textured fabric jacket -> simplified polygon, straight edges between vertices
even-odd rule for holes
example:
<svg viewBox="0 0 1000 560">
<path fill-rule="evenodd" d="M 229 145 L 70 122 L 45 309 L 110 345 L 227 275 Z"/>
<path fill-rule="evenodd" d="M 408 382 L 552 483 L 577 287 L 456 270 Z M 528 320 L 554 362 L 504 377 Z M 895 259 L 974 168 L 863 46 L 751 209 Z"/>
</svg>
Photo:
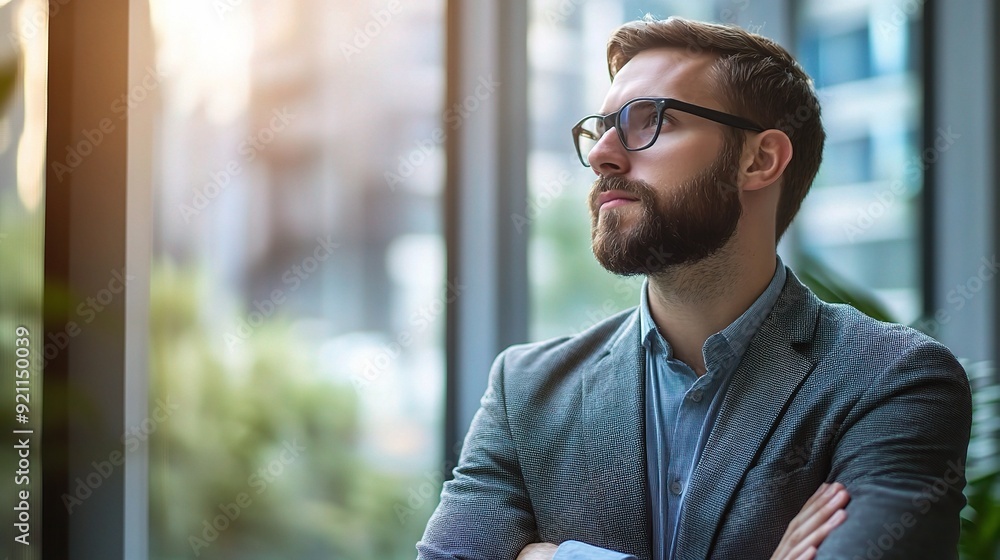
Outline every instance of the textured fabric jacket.
<svg viewBox="0 0 1000 560">
<path fill-rule="evenodd" d="M 689 485 L 679 528 L 676 559 L 768 559 L 789 523 L 823 481 L 844 483 L 851 495 L 846 520 L 820 546 L 818 559 L 956 559 L 972 407 L 965 371 L 945 347 L 913 329 L 876 321 L 847 306 L 822 303 L 789 272 L 787 282 L 773 309 L 752 340 L 734 376 Z M 527 543 L 576 540 L 650 559 L 650 542 L 644 431 L 644 367 L 637 310 L 620 313 L 576 336 L 509 348 L 495 360 L 486 392 L 469 431 L 453 479 L 445 483 L 439 505 L 417 546 L 420 559 L 513 560 Z"/>
</svg>

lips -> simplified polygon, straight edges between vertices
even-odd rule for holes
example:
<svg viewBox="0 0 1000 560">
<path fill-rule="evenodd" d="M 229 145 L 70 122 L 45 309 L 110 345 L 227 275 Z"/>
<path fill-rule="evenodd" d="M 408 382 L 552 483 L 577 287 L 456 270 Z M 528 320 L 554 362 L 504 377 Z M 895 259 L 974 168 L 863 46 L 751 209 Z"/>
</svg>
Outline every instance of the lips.
<svg viewBox="0 0 1000 560">
<path fill-rule="evenodd" d="M 638 197 L 625 191 L 619 190 L 610 190 L 600 194 L 597 199 L 597 204 L 600 209 L 612 208 L 632 202 L 639 201 Z"/>
</svg>

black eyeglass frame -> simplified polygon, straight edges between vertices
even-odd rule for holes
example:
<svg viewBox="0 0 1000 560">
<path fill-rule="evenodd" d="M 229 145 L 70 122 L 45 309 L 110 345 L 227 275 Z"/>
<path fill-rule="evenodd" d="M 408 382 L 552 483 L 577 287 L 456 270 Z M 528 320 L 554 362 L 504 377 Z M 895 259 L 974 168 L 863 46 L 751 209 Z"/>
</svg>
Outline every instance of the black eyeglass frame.
<svg viewBox="0 0 1000 560">
<path fill-rule="evenodd" d="M 640 151 L 648 148 L 654 144 L 658 138 L 662 124 L 664 112 L 668 109 L 674 109 L 729 126 L 755 132 L 764 132 L 764 128 L 745 118 L 716 110 L 681 101 L 673 98 L 653 97 L 639 97 L 627 101 L 619 110 L 607 115 L 594 114 L 583 117 L 572 129 L 573 139 L 579 159 L 586 168 L 591 166 L 583 155 L 580 145 L 580 134 L 587 132 L 582 126 L 588 120 L 594 118 L 602 119 L 606 131 L 613 127 L 616 131 L 622 146 L 628 151 Z M 628 148 L 620 123 L 620 116 L 623 110 L 630 105 L 640 101 L 653 101 L 656 105 L 657 125 L 651 140 L 643 146 L 635 148 Z M 594 138 L 595 143 L 601 138 Z"/>
</svg>

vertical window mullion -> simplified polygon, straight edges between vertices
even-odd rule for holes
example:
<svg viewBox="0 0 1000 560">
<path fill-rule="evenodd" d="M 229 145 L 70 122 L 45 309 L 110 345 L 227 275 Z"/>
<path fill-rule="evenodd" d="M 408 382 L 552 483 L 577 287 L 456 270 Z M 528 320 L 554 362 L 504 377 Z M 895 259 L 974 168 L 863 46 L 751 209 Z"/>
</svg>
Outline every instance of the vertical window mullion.
<svg viewBox="0 0 1000 560">
<path fill-rule="evenodd" d="M 495 355 L 508 345 L 527 338 L 527 235 L 517 234 L 509 216 L 523 206 L 526 197 L 527 135 L 526 48 L 527 34 L 526 0 L 478 2 L 467 0 L 453 0 L 448 3 L 446 119 L 446 166 L 445 211 L 449 282 L 454 286 L 447 314 L 446 471 L 456 463 L 458 449 L 485 389 L 489 369 Z"/>
</svg>

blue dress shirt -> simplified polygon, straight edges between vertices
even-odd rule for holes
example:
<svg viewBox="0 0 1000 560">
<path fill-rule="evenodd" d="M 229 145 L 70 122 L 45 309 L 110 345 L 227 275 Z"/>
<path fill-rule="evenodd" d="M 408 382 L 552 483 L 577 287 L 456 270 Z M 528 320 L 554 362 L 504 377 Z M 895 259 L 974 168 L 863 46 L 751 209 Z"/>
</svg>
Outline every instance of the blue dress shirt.
<svg viewBox="0 0 1000 560">
<path fill-rule="evenodd" d="M 669 344 L 659 331 L 651 316 L 648 300 L 648 279 L 643 285 L 640 304 L 641 343 L 645 349 L 646 445 L 653 560 L 668 560 L 672 559 L 680 513 L 683 507 L 686 487 L 712 427 L 731 375 L 736 369 L 750 341 L 773 307 L 785 283 L 786 270 L 779 256 L 776 260 L 775 272 L 766 289 L 744 313 L 723 330 L 710 336 L 702 347 L 707 372 L 700 377 L 686 364 L 675 358 Z M 634 560 L 633 556 L 607 550 L 575 541 L 568 541 L 560 545 L 553 560 Z"/>
</svg>

